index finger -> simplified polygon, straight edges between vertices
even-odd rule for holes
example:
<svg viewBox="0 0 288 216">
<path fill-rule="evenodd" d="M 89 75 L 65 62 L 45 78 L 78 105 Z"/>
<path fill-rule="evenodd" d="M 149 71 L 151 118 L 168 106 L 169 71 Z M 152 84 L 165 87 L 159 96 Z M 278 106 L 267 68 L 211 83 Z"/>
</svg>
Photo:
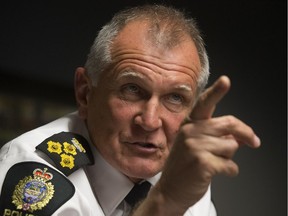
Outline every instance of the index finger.
<svg viewBox="0 0 288 216">
<path fill-rule="evenodd" d="M 213 83 L 213 85 L 206 89 L 200 96 L 197 102 L 190 115 L 191 120 L 200 120 L 207 119 L 211 118 L 214 111 L 216 107 L 216 105 L 226 94 L 229 90 L 231 85 L 230 80 L 227 76 L 224 75 L 220 77 Z"/>
</svg>

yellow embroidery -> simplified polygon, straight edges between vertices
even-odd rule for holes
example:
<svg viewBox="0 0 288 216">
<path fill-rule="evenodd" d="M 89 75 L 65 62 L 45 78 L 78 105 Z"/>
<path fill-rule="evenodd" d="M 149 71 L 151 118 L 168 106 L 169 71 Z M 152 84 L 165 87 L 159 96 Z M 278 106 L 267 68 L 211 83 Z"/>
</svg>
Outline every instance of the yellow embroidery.
<svg viewBox="0 0 288 216">
<path fill-rule="evenodd" d="M 74 157 L 70 155 L 64 154 L 59 155 L 61 156 L 61 161 L 60 163 L 62 167 L 69 167 L 67 168 L 72 169 L 74 166 Z"/>
<path fill-rule="evenodd" d="M 57 142 L 49 141 L 47 142 L 48 146 L 47 150 L 51 153 L 55 153 L 59 154 L 62 153 L 62 147 L 61 143 Z"/>
<path fill-rule="evenodd" d="M 72 156 L 76 156 L 78 152 L 77 151 L 77 150 L 82 153 L 86 153 L 86 151 L 82 145 L 76 138 L 72 138 L 71 140 L 72 144 L 71 144 L 67 142 L 63 142 L 62 144 L 59 142 L 55 142 L 51 140 L 47 142 L 48 147 L 47 150 L 48 152 L 52 153 L 56 153 L 61 156 L 60 160 L 60 164 L 63 168 L 66 167 L 70 169 L 73 169 L 75 165 L 74 160 L 76 159 Z M 62 152 L 64 151 L 65 153 Z"/>
<path fill-rule="evenodd" d="M 76 155 L 77 154 L 76 149 L 76 147 L 75 146 L 68 143 L 69 142 L 65 142 L 63 143 L 64 147 L 64 152 L 68 154 Z"/>
<path fill-rule="evenodd" d="M 38 168 L 33 171 L 34 178 L 31 176 L 26 176 L 24 179 L 20 180 L 16 186 L 12 196 L 12 203 L 14 203 L 17 209 L 20 209 L 26 211 L 32 212 L 36 210 L 40 210 L 47 205 L 52 198 L 54 194 L 54 185 L 50 182 L 46 182 L 53 178 L 53 174 L 46 172 L 48 168 L 44 168 L 44 171 Z"/>
<path fill-rule="evenodd" d="M 82 145 L 76 138 L 72 138 L 72 140 L 71 140 L 74 146 L 81 152 L 86 153 L 86 151 Z"/>
</svg>

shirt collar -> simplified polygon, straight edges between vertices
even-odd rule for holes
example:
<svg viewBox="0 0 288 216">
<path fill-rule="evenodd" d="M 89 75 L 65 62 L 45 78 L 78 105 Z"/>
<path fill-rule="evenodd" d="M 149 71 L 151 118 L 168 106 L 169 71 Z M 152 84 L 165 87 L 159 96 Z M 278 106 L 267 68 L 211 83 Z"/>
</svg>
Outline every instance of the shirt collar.
<svg viewBox="0 0 288 216">
<path fill-rule="evenodd" d="M 111 214 L 123 200 L 130 191 L 134 185 L 134 183 L 130 181 L 127 177 L 117 170 L 104 160 L 104 159 L 100 154 L 95 147 L 92 146 L 92 150 L 94 155 L 95 164 L 87 167 L 86 171 L 95 195 L 105 214 L 106 215 L 111 215 Z M 154 186 L 160 177 L 160 173 L 151 178 L 146 179 Z"/>
</svg>

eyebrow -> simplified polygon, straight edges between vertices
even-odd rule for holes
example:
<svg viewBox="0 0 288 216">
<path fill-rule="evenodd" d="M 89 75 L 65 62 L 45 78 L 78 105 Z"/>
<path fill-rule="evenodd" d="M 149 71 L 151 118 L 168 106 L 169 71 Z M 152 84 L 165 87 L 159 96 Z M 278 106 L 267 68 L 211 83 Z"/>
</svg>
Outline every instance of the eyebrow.
<svg viewBox="0 0 288 216">
<path fill-rule="evenodd" d="M 182 89 L 188 91 L 192 91 L 192 89 L 190 85 L 182 84 L 176 87 L 178 89 Z"/>
<path fill-rule="evenodd" d="M 127 70 L 119 74 L 118 79 L 128 77 L 142 78 L 143 80 L 144 76 L 140 73 L 138 73 L 132 70 Z M 190 85 L 186 84 L 181 84 L 177 86 L 176 85 L 175 89 L 183 90 L 185 91 L 192 92 L 192 89 Z"/>
<path fill-rule="evenodd" d="M 119 74 L 118 79 L 124 77 L 135 77 L 142 78 L 143 80 L 144 76 L 143 75 L 134 71 L 130 70 L 127 70 Z"/>
</svg>

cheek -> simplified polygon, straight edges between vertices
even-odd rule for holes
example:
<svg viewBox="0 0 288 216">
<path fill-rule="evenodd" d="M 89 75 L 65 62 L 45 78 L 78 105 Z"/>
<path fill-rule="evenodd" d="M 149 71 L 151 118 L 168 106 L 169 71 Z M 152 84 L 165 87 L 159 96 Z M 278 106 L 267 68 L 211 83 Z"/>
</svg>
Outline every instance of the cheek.
<svg viewBox="0 0 288 216">
<path fill-rule="evenodd" d="M 118 123 L 126 123 L 131 121 L 136 110 L 134 106 L 128 104 L 124 101 L 117 99 L 112 99 L 109 103 L 109 109 L 111 110 L 111 114 L 112 120 L 117 122 Z"/>
</svg>

